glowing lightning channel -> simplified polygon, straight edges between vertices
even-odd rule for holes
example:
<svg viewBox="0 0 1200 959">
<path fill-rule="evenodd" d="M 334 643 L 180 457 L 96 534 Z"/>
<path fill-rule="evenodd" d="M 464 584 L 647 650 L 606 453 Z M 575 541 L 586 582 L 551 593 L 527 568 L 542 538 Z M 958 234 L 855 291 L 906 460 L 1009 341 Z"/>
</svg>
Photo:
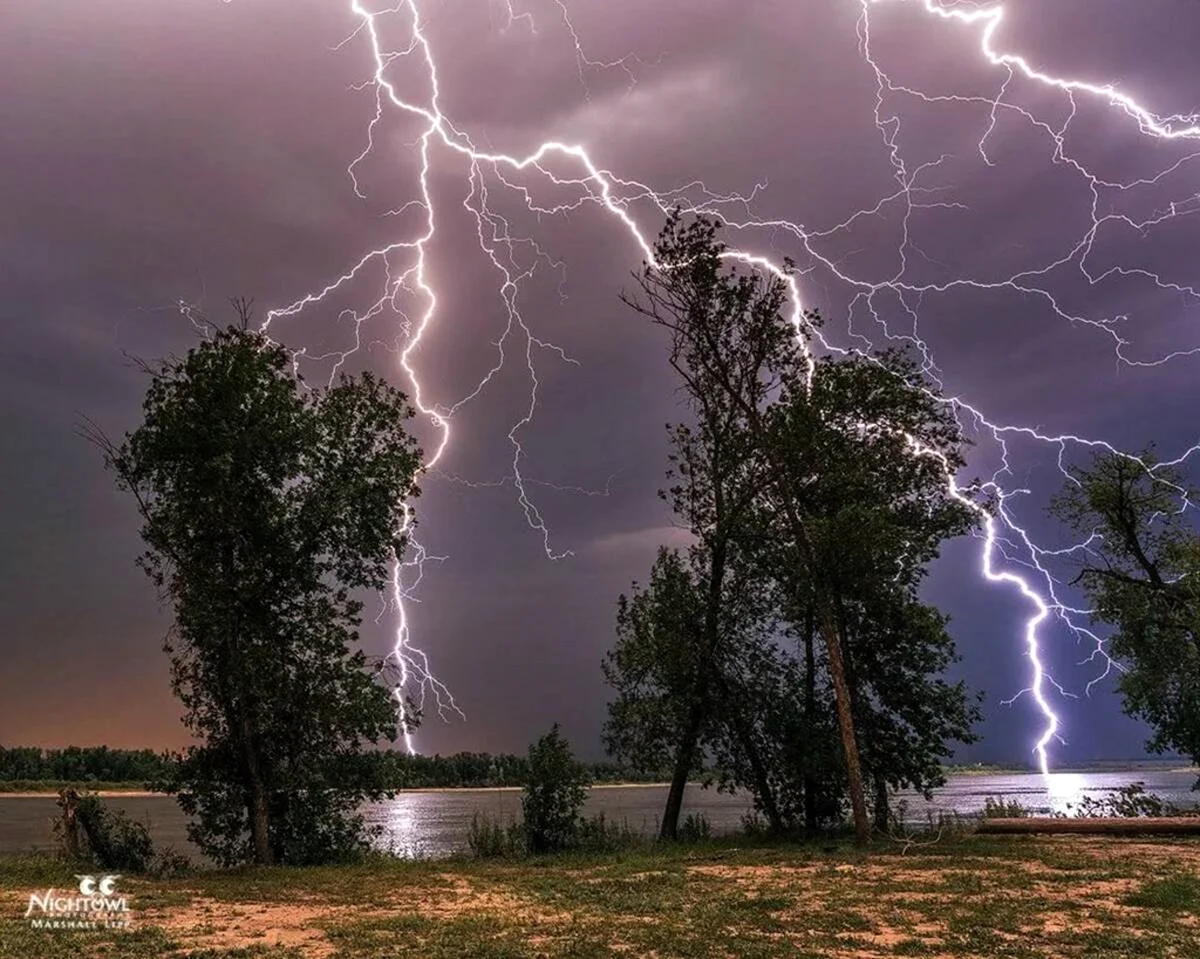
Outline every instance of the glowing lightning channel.
<svg viewBox="0 0 1200 959">
<path fill-rule="evenodd" d="M 452 416 L 481 393 L 504 364 L 509 340 L 521 341 L 529 384 L 528 410 L 507 434 L 513 449 L 511 481 L 529 525 L 542 536 L 546 554 L 554 560 L 569 553 L 552 549 L 550 532 L 527 490 L 520 433 L 533 419 L 539 390 L 535 350 L 574 363 L 561 349 L 535 335 L 519 310 L 520 289 L 539 267 L 563 269 L 530 238 L 515 236 L 507 219 L 489 206 L 489 178 L 537 217 L 571 212 L 591 203 L 613 218 L 651 267 L 656 267 L 652 246 L 629 209 L 638 202 L 651 204 L 657 217 L 679 205 L 686 213 L 718 216 L 733 231 L 765 230 L 793 237 L 809 260 L 801 275 L 820 269 L 851 293 L 846 316 L 851 345 L 831 343 L 820 329 L 807 329 L 825 351 L 865 355 L 874 348 L 872 338 L 854 323 L 864 313 L 886 338 L 910 344 L 924 358 L 924 371 L 940 384 L 940 372 L 918 328 L 918 310 L 923 299 L 959 288 L 1036 296 L 1059 320 L 1093 329 L 1112 339 L 1117 359 L 1130 365 L 1153 366 L 1200 352 L 1200 346 L 1149 359 L 1130 356 L 1114 319 L 1098 319 L 1067 310 L 1043 284 L 1053 271 L 1072 266 L 1093 286 L 1111 277 L 1141 281 L 1200 305 L 1200 291 L 1143 269 L 1116 267 L 1093 273 L 1088 260 L 1100 230 L 1109 224 L 1145 231 L 1175 217 L 1200 211 L 1198 192 L 1141 221 L 1124 214 L 1099 212 L 1101 195 L 1156 183 L 1200 157 L 1200 151 L 1183 157 L 1153 178 L 1117 184 L 1094 175 L 1068 153 L 1065 137 L 1077 111 L 1077 96 L 1089 96 L 1131 118 L 1143 136 L 1165 140 L 1200 140 L 1197 115 L 1160 116 L 1113 86 L 1054 76 L 995 46 L 1004 7 L 945 7 L 933 0 L 857 0 L 859 51 L 876 85 L 874 120 L 893 171 L 897 188 L 840 222 L 818 229 L 754 215 L 752 207 L 765 183 L 748 195 L 714 193 L 699 180 L 664 191 L 599 168 L 584 147 L 548 139 L 523 157 L 482 150 L 443 113 L 438 65 L 417 0 L 403 0 L 377 12 L 350 0 L 359 25 L 343 45 L 362 35 L 370 48 L 375 104 L 364 148 L 347 169 L 357 195 L 364 196 L 355 170 L 376 148 L 376 130 L 389 110 L 415 120 L 421 128 L 416 141 L 418 196 L 388 212 L 399 219 L 416 210 L 423 225 L 414 235 L 370 250 L 336 280 L 269 314 L 264 326 L 324 303 L 333 293 L 381 274 L 381 292 L 365 311 L 340 313 L 354 322 L 354 349 L 334 354 L 335 372 L 360 345 L 362 324 L 388 310 L 401 317 L 405 346 L 397 349 L 399 365 L 411 383 L 415 407 L 433 423 L 439 438 L 425 469 L 432 471 L 448 447 Z M 1020 118 L 1045 139 L 1052 162 L 1068 167 L 1086 183 L 1092 197 L 1090 226 L 1065 254 L 1039 267 L 992 280 L 959 278 L 938 284 L 910 280 L 909 255 L 926 258 L 909 233 L 913 214 L 924 209 L 962 210 L 965 205 L 940 198 L 942 188 L 929 182 L 948 157 L 909 167 L 898 144 L 902 118 L 888 104 L 905 96 L 933 104 L 943 102 L 979 104 L 989 117 L 979 141 L 980 157 L 993 167 L 986 145 L 1002 112 Z M 467 164 L 469 190 L 463 205 L 475 218 L 480 248 L 496 272 L 507 318 L 493 367 L 468 395 L 448 407 L 429 403 L 412 358 L 437 313 L 438 297 L 428 273 L 427 252 L 436 234 L 436 208 L 430 182 L 436 150 L 447 150 Z M 1016 521 L 1007 503 L 1022 491 L 1004 488 L 1002 477 L 1011 476 L 1008 441 L 1022 438 L 1058 448 L 1060 470 L 1068 447 L 1116 449 L 1101 441 L 994 422 L 964 398 L 947 398 L 962 422 L 990 435 L 1001 452 L 1001 468 L 979 489 L 963 490 L 943 458 L 950 495 L 981 515 L 981 573 L 987 581 L 1013 587 L 1033 608 L 1024 626 L 1025 653 L 1032 671 L 1028 691 L 1045 722 L 1034 749 L 1041 772 L 1049 772 L 1048 748 L 1062 726 L 1047 697 L 1048 686 L 1070 696 L 1044 668 L 1040 630 L 1053 617 L 1093 647 L 1107 674 L 1113 666 L 1099 637 L 1077 621 L 1088 613 L 1060 602 L 1050 564 L 1054 558 L 1090 549 L 1091 539 L 1063 550 L 1041 549 Z M 885 3 L 913 3 L 930 16 L 978 30 L 982 61 L 1004 72 L 995 97 L 930 94 L 892 80 L 872 48 L 871 10 Z M 391 597 L 400 619 L 391 656 L 401 672 L 396 697 L 403 715 L 405 690 L 411 681 L 434 695 L 440 713 L 458 709 L 445 686 L 433 678 L 426 655 L 411 644 L 405 602 L 414 599 L 404 571 L 415 570 L 418 583 L 429 555 L 414 541 L 412 559 L 396 558 Z M 891 275 L 873 278 L 848 271 L 827 249 L 861 220 L 893 209 L 903 212 L 898 268 Z M 1071 108 L 1066 120 L 1054 126 L 1008 97 L 1015 76 L 1061 91 Z M 587 56 L 564 0 L 553 0 L 568 31 L 585 97 L 589 70 L 620 69 L 635 83 L 633 56 L 607 61 Z M 725 256 L 783 279 L 790 291 L 790 320 L 800 332 L 807 327 L 796 277 L 768 256 L 731 248 Z M 388 75 L 393 63 L 417 58 L 428 90 L 414 101 Z M 383 42 L 382 19 L 403 21 L 406 41 L 394 49 Z M 892 329 L 877 300 L 885 294 L 898 302 L 903 329 Z M 509 27 L 519 22 L 535 30 L 534 16 L 503 0 Z M 555 189 L 560 196 L 549 204 L 536 199 L 533 181 Z M 403 311 L 408 297 L 422 303 L 415 323 Z M 911 439 L 913 456 L 936 455 Z M 1196 451 L 1198 444 L 1171 462 L 1180 464 Z M 975 497 L 991 496 L 997 505 L 989 509 Z M 554 172 L 565 165 L 577 171 L 572 177 Z M 412 511 L 405 505 L 405 528 L 411 525 Z"/>
</svg>

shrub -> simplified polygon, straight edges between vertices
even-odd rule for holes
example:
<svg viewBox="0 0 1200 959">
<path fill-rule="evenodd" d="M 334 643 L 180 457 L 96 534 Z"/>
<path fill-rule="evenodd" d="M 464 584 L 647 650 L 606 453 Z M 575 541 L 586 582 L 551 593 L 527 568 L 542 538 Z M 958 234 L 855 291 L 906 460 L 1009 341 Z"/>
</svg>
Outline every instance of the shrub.
<svg viewBox="0 0 1200 959">
<path fill-rule="evenodd" d="M 1132 783 L 1116 790 L 1115 794 L 1099 798 L 1084 795 L 1078 804 L 1068 806 L 1076 815 L 1084 817 L 1103 817 L 1126 818 L 1153 817 L 1169 815 L 1174 812 L 1173 808 L 1159 796 L 1145 792 L 1144 783 Z"/>
<path fill-rule="evenodd" d="M 528 851 L 536 854 L 569 848 L 577 842 L 579 827 L 579 812 L 586 798 L 590 777 L 585 767 L 574 760 L 569 745 L 561 735 L 557 722 L 549 732 L 530 747 L 528 755 L 528 778 L 522 799 L 524 830 Z"/>
<path fill-rule="evenodd" d="M 130 818 L 125 812 L 108 807 L 95 794 L 82 794 L 71 788 L 60 790 L 57 804 L 62 810 L 62 815 L 54 824 L 55 833 L 67 857 L 73 861 L 89 863 L 103 869 L 118 870 L 128 873 L 151 873 L 159 875 L 184 871 L 188 865 L 187 858 L 170 850 L 156 851 L 146 825 Z"/>
<path fill-rule="evenodd" d="M 1015 799 L 1006 800 L 1001 797 L 997 798 L 988 796 L 985 800 L 985 806 L 982 814 L 984 819 L 1015 818 L 1025 818 L 1030 811 Z"/>
<path fill-rule="evenodd" d="M 645 836 L 630 827 L 627 820 L 623 820 L 619 823 L 608 821 L 603 812 L 595 816 L 579 820 L 577 832 L 576 846 L 583 850 L 597 852 L 608 852 L 632 847 L 646 842 Z"/>
<path fill-rule="evenodd" d="M 506 828 L 497 820 L 492 819 L 485 814 L 475 813 L 472 818 L 467 837 L 468 846 L 474 858 L 507 858 L 520 855 L 525 852 L 524 830 L 520 824 L 510 822 Z"/>
<path fill-rule="evenodd" d="M 711 824 L 702 813 L 689 813 L 680 824 L 677 831 L 677 838 L 684 842 L 694 842 L 710 838 L 712 833 Z"/>
</svg>

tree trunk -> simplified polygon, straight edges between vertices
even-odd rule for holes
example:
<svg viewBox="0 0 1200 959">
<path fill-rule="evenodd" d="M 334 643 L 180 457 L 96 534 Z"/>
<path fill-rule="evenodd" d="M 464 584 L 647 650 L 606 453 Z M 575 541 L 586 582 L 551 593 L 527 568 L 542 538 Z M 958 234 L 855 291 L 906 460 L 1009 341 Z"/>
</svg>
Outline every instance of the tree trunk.
<svg viewBox="0 0 1200 959">
<path fill-rule="evenodd" d="M 838 629 L 828 599 L 823 597 L 819 602 L 820 631 L 828 652 L 830 673 L 834 688 L 837 714 L 848 778 L 848 782 L 855 827 L 855 841 L 859 846 L 869 843 L 870 833 L 860 761 Z"/>
<path fill-rule="evenodd" d="M 815 720 L 815 709 L 816 689 L 813 609 L 811 602 L 806 609 L 804 640 L 805 668 L 805 724 L 810 745 L 806 750 L 803 779 L 805 830 L 809 837 L 815 836 L 818 829 L 817 811 L 816 780 L 813 774 L 813 758 L 811 744 L 814 740 L 813 727 Z"/>
<path fill-rule="evenodd" d="M 266 791 L 258 755 L 254 744 L 251 723 L 243 710 L 239 725 L 242 743 L 243 757 L 246 769 L 247 807 L 254 862 L 260 865 L 273 864 L 273 856 L 269 841 L 269 816 Z"/>
<path fill-rule="evenodd" d="M 697 639 L 704 651 L 697 676 L 693 702 L 677 750 L 675 764 L 660 828 L 660 839 L 671 840 L 676 838 L 685 787 L 695 761 L 695 755 L 705 711 L 710 709 L 706 670 L 717 671 L 715 661 L 720 641 L 720 614 L 726 563 L 726 537 L 720 534 L 715 537 L 710 549 L 708 589 L 705 605 L 703 631 Z M 718 485 L 715 491 L 715 511 L 723 520 L 725 513 L 724 498 Z"/>
<path fill-rule="evenodd" d="M 836 622 L 829 597 L 818 594 L 817 603 L 818 626 L 827 651 L 847 772 L 855 826 L 856 844 L 865 845 L 869 842 L 870 830 L 855 731 Z M 722 388 L 746 416 L 752 434 L 767 454 L 769 482 L 775 489 L 803 566 L 816 581 L 820 571 L 814 568 L 812 544 L 802 517 L 798 511 L 793 491 L 794 479 L 773 453 L 768 431 L 757 403 L 757 396 L 748 396 L 730 377 L 727 369 L 716 369 Z M 709 338 L 699 344 L 715 356 L 721 356 L 723 346 Z"/>
<path fill-rule="evenodd" d="M 767 776 L 765 767 L 756 745 L 748 730 L 743 730 L 741 737 L 749 759 L 764 812 L 767 816 L 770 829 L 773 834 L 778 835 L 784 833 L 784 825 Z"/>
<path fill-rule="evenodd" d="M 693 767 L 702 717 L 702 705 L 698 702 L 693 704 L 688 719 L 688 725 L 683 732 L 676 754 L 676 759 L 662 820 L 659 836 L 661 840 L 674 840 L 677 836 L 678 823 L 681 812 L 684 793 L 688 777 Z"/>
<path fill-rule="evenodd" d="M 849 639 L 851 633 L 842 595 L 834 590 L 831 595 L 830 606 L 842 661 L 842 672 L 844 677 L 855 745 L 857 750 L 857 730 L 860 725 L 860 708 L 858 704 L 858 685 L 855 672 L 852 644 Z M 867 819 L 865 795 L 868 780 L 873 780 L 869 749 L 867 749 L 868 760 L 864 774 L 861 753 L 858 757 L 857 765 L 861 791 L 863 796 L 863 807 L 861 820 L 855 816 L 856 840 L 861 845 L 864 841 L 859 834 L 861 829 L 869 835 L 870 825 Z"/>
<path fill-rule="evenodd" d="M 865 845 L 869 842 L 870 828 L 865 799 L 861 768 L 849 691 L 844 665 L 836 615 L 831 598 L 818 583 L 815 601 L 818 628 L 827 651 L 840 733 L 847 770 L 848 782 L 855 828 L 856 845 Z M 814 567 L 813 551 L 806 527 L 787 491 L 787 477 L 776 470 L 774 479 L 795 544 L 813 581 L 820 575 Z"/>
<path fill-rule="evenodd" d="M 978 826 L 978 834 L 1029 834 L 1033 833 L 1056 834 L 1137 835 L 1200 835 L 1200 819 L 1193 817 L 1160 817 L 1126 818 L 1091 817 L 1065 818 L 1032 817 L 985 819 Z"/>
<path fill-rule="evenodd" d="M 727 683 L 723 677 L 717 677 L 726 701 L 726 708 L 731 710 L 732 716 L 731 720 L 736 736 L 746 753 L 749 760 L 757 791 L 772 832 L 780 835 L 784 830 L 782 818 L 775 801 L 765 767 L 751 731 L 738 708 L 738 700 L 731 694 Z"/>
<path fill-rule="evenodd" d="M 875 777 L 875 796 L 874 825 L 877 833 L 884 834 L 888 833 L 889 817 L 889 800 L 888 789 L 886 781 L 880 777 Z"/>
</svg>

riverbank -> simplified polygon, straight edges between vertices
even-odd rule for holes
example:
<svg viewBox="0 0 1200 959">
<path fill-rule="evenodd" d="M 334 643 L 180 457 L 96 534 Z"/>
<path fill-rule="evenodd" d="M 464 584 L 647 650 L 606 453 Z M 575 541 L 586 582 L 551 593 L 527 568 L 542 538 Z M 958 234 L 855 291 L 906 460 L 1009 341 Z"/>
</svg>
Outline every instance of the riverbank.
<svg viewBox="0 0 1200 959">
<path fill-rule="evenodd" d="M 86 786 L 80 785 L 71 788 L 88 792 L 103 798 L 166 797 L 170 794 L 133 788 L 127 789 L 106 789 L 94 790 Z M 0 791 L 0 800 L 7 798 L 58 798 L 58 789 L 39 791 L 34 790 L 16 791 Z"/>
<path fill-rule="evenodd" d="M 31 959 L 100 955 L 145 959 L 202 951 L 206 957 L 255 955 L 256 959 L 362 959 L 381 955 L 427 959 L 488 956 L 525 957 L 676 956 L 753 959 L 795 954 L 816 957 L 937 955 L 944 958 L 1084 955 L 1102 957 L 1193 955 L 1200 922 L 1200 842 L 949 837 L 907 849 L 892 842 L 863 853 L 848 846 L 753 846 L 744 839 L 665 847 L 650 844 L 618 855 L 567 856 L 515 861 L 400 861 L 381 858 L 356 866 L 213 871 L 169 880 L 119 878 L 119 894 L 128 898 L 132 931 L 52 932 L 30 928 L 23 916 L 31 893 L 75 888 L 74 870 L 47 857 L 0 857 L 0 958 Z"/>
<path fill-rule="evenodd" d="M 56 796 L 61 789 L 68 788 L 93 792 L 103 795 L 161 795 L 146 789 L 146 783 L 141 781 L 83 781 L 51 780 L 0 780 L 0 798 L 7 796 L 23 797 L 40 796 Z"/>
</svg>

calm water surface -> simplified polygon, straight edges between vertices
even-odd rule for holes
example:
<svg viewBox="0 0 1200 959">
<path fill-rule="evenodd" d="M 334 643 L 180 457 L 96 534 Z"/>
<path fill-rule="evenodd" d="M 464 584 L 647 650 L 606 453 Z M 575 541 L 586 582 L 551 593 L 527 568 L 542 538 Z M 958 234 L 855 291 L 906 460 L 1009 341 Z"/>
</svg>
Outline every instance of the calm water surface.
<svg viewBox="0 0 1200 959">
<path fill-rule="evenodd" d="M 928 802 L 916 794 L 900 794 L 907 804 L 905 819 L 919 825 L 941 813 L 975 814 L 982 810 L 987 797 L 1013 798 L 1035 813 L 1062 811 L 1085 795 L 1101 798 L 1133 782 L 1142 782 L 1146 790 L 1174 803 L 1189 804 L 1200 799 L 1191 789 L 1197 773 L 1174 767 L 1086 773 L 956 775 Z M 401 793 L 389 801 L 365 806 L 363 812 L 368 822 L 384 827 L 380 845 L 406 856 L 442 856 L 466 850 L 466 833 L 475 812 L 506 822 L 520 818 L 519 790 L 450 790 Z M 0 853 L 51 847 L 50 824 L 56 810 L 53 798 L 0 796 Z M 666 794 L 665 786 L 596 787 L 590 793 L 584 814 L 604 813 L 610 820 L 627 822 L 631 828 L 650 834 L 656 829 Z M 148 823 L 155 841 L 195 854 L 185 837 L 185 820 L 172 799 L 160 796 L 111 798 L 109 803 Z M 748 796 L 723 794 L 688 786 L 683 812 L 703 813 L 717 834 L 737 831 L 743 817 L 752 807 Z"/>
</svg>

